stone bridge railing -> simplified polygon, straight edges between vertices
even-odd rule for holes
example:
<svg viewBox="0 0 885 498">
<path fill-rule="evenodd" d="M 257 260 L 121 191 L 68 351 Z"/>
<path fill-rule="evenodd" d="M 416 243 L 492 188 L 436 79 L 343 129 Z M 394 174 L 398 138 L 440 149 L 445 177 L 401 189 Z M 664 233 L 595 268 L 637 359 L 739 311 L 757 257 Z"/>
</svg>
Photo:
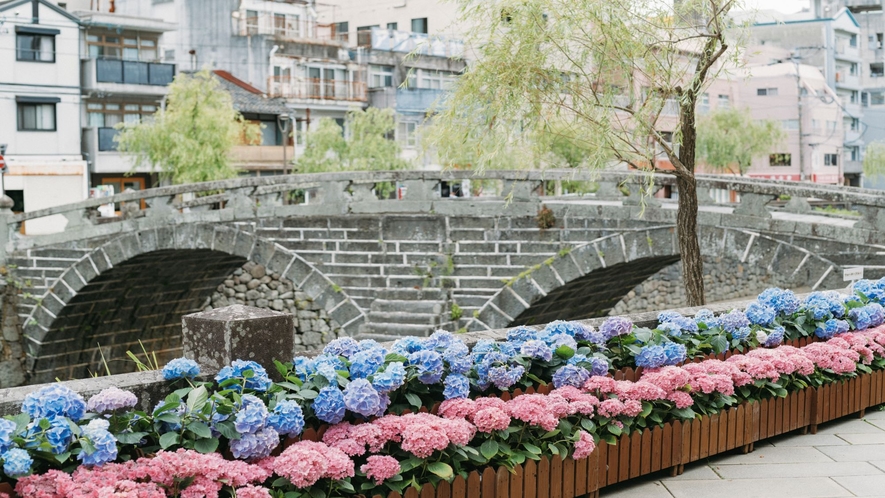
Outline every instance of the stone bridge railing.
<svg viewBox="0 0 885 498">
<path fill-rule="evenodd" d="M 563 170 L 540 171 L 488 171 L 478 174 L 472 171 L 394 171 L 295 175 L 237 179 L 149 189 L 13 215 L 6 206 L 0 208 L 0 240 L 9 242 L 0 249 L 2 258 L 7 251 L 126 231 L 137 218 L 171 221 L 170 217 L 176 218 L 175 223 L 194 221 L 227 221 L 267 216 L 294 215 L 338 215 L 350 213 L 453 213 L 461 203 L 464 214 L 472 214 L 478 201 L 506 201 L 509 207 L 522 206 L 526 214 L 534 214 L 530 207 L 576 197 L 543 195 L 551 183 L 558 186 L 564 181 L 582 181 L 598 183 L 597 192 L 579 199 L 621 201 L 625 205 L 645 205 L 655 207 L 671 199 L 641 198 L 640 189 L 649 182 L 646 176 L 633 172 L 602 172 Z M 801 213 L 811 211 L 809 200 L 820 200 L 850 206 L 859 213 L 855 223 L 846 218 L 841 226 L 871 231 L 885 231 L 885 196 L 880 191 L 848 187 L 711 175 L 698 175 L 700 204 L 716 204 L 710 193 L 716 190 L 736 192 L 740 201 L 734 204 L 732 224 L 743 218 L 771 218 L 770 201 L 789 196 L 785 210 Z M 68 220 L 64 233 L 21 237 L 17 230 L 21 223 L 50 216 L 62 216 Z M 480 197 L 441 197 L 441 182 L 454 184 L 467 181 L 485 187 Z M 390 181 L 404 187 L 396 199 L 381 199 L 375 194 L 376 184 Z M 117 202 L 123 207 L 121 216 L 106 218 L 99 217 L 98 207 Z M 654 190 L 676 184 L 672 176 L 659 175 L 654 178 Z M 735 228 L 759 229 L 758 224 L 749 223 Z M 857 243 L 876 243 L 880 241 L 862 237 Z M 463 190 L 469 196 L 469 189 L 465 183 Z"/>
</svg>

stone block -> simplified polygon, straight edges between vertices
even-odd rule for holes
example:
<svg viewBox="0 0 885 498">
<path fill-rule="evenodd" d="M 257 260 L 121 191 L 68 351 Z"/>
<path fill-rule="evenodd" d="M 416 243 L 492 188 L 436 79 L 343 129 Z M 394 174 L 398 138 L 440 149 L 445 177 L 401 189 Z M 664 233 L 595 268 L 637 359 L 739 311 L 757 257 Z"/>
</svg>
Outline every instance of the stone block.
<svg viewBox="0 0 885 498">
<path fill-rule="evenodd" d="M 574 260 L 570 253 L 558 256 L 552 264 L 553 267 L 565 283 L 567 283 L 584 275 L 580 268 L 576 264 Z"/>
<path fill-rule="evenodd" d="M 102 248 L 98 249 L 89 255 L 93 263 L 100 273 L 103 273 L 111 268 L 110 263 Z"/>
<path fill-rule="evenodd" d="M 314 271 L 305 279 L 301 285 L 301 289 L 312 299 L 314 299 L 321 295 L 327 288 L 331 287 L 331 283 L 328 278 L 316 271 Z"/>
<path fill-rule="evenodd" d="M 187 315 L 182 318 L 182 345 L 184 356 L 194 359 L 201 367 L 204 373 L 209 374 L 216 372 L 236 359 L 253 360 L 266 367 L 271 376 L 276 376 L 273 366 L 273 359 L 286 361 L 295 355 L 294 328 L 294 317 L 289 314 L 238 305 L 234 305 L 218 309 Z"/>
<path fill-rule="evenodd" d="M 445 240 L 445 218 L 441 216 L 387 216 L 381 219 L 381 236 L 383 240 L 435 241 Z"/>
<path fill-rule="evenodd" d="M 510 317 L 504 316 L 502 313 L 491 306 L 487 306 L 481 309 L 477 318 L 479 320 L 486 324 L 489 328 L 496 329 L 507 328 L 510 324 Z"/>
<path fill-rule="evenodd" d="M 251 260 L 254 248 L 256 237 L 248 232 L 238 230 L 233 232 L 232 230 L 234 238 L 228 252 L 232 254 L 246 258 L 247 260 Z M 214 249 L 219 250 L 217 243 Z"/>
<path fill-rule="evenodd" d="M 86 282 L 89 282 L 99 275 L 98 274 L 90 259 L 87 257 L 82 260 L 75 265 L 74 264 L 74 268 Z"/>
<path fill-rule="evenodd" d="M 61 279 L 75 292 L 77 292 L 83 288 L 86 284 L 76 272 L 72 271 L 67 271 Z"/>
<path fill-rule="evenodd" d="M 548 293 L 562 286 L 565 283 L 560 281 L 555 273 L 546 262 L 541 264 L 540 268 L 533 271 L 530 276 L 540 288 L 544 290 L 544 292 Z"/>
<path fill-rule="evenodd" d="M 155 230 L 146 230 L 135 234 L 138 236 L 142 252 L 146 253 L 156 251 L 158 248 L 157 234 Z"/>
<path fill-rule="evenodd" d="M 352 320 L 361 316 L 362 312 L 351 302 L 347 302 L 330 311 L 330 316 L 339 323 L 343 324 L 347 324 Z"/>
<path fill-rule="evenodd" d="M 627 255 L 627 260 L 630 261 L 653 256 L 652 241 L 646 231 L 633 231 L 622 234 Z"/>
<path fill-rule="evenodd" d="M 272 258 L 274 253 L 276 250 L 276 244 L 273 242 L 266 239 L 255 237 L 255 244 L 250 258 L 249 259 L 258 265 L 263 266 L 267 265 Z"/>
<path fill-rule="evenodd" d="M 605 261 L 606 267 L 610 267 L 620 263 L 625 262 L 624 251 L 624 247 L 622 246 L 620 237 L 615 236 L 613 237 L 609 237 L 596 242 L 593 245 Z"/>
<path fill-rule="evenodd" d="M 214 231 L 213 242 L 212 246 L 214 250 L 227 253 L 242 256 L 248 260 L 251 252 L 251 243 L 248 244 L 249 247 L 244 250 L 237 251 L 236 242 L 238 231 L 224 226 L 217 226 Z"/>
<path fill-rule="evenodd" d="M 600 257 L 596 249 L 591 243 L 577 248 L 571 252 L 571 255 L 579 266 L 580 269 L 585 275 L 601 267 L 601 262 Z"/>
<path fill-rule="evenodd" d="M 515 294 L 516 293 L 509 288 L 505 288 L 491 301 L 506 314 L 514 318 L 518 317 L 521 313 L 527 309 L 525 305 Z"/>
</svg>

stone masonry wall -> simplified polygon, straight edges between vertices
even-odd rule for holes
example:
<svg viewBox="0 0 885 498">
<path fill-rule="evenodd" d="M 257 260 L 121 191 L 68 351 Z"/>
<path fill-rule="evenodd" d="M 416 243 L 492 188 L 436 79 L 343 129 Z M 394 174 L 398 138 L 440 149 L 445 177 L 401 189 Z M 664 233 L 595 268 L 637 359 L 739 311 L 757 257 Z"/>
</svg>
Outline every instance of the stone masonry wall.
<svg viewBox="0 0 885 498">
<path fill-rule="evenodd" d="M 0 313 L 2 320 L 2 337 L 0 337 L 0 388 L 6 388 L 20 385 L 25 381 L 24 366 L 24 355 L 21 338 L 21 329 L 16 311 L 18 293 L 14 286 L 9 286 L 6 279 L 0 279 L 0 295 L 5 295 Z"/>
<path fill-rule="evenodd" d="M 292 282 L 276 273 L 268 274 L 264 266 L 249 261 L 229 275 L 216 289 L 209 301 L 204 307 L 203 311 L 239 304 L 277 311 L 291 313 L 295 318 L 295 329 L 294 334 L 296 349 L 300 351 L 319 349 L 325 344 L 338 337 L 340 333 L 340 326 L 335 320 L 330 318 L 320 304 L 310 299 L 308 295 L 295 288 Z"/>
<path fill-rule="evenodd" d="M 766 267 L 741 263 L 729 258 L 712 258 L 704 257 L 704 280 L 707 303 L 725 302 L 754 297 L 769 287 L 778 286 L 782 287 L 787 286 L 785 275 L 771 274 Z M 682 280 L 682 265 L 681 261 L 664 268 L 628 292 L 625 298 L 618 302 L 610 312 L 610 316 L 684 307 L 688 305 Z M 790 287 L 797 292 L 808 289 Z"/>
</svg>

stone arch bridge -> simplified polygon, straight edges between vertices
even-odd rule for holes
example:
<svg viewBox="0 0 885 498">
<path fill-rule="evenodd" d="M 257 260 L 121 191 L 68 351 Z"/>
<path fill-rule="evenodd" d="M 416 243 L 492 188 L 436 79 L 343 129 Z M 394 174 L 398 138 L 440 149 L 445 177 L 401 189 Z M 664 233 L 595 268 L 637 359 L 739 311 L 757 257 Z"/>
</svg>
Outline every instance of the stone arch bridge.
<svg viewBox="0 0 885 498">
<path fill-rule="evenodd" d="M 118 362 L 127 350 L 157 352 L 161 361 L 180 352 L 180 316 L 197 310 L 241 302 L 296 310 L 304 333 L 315 320 L 301 314 L 301 297 L 331 326 L 321 329 L 326 341 L 337 334 L 387 339 L 404 334 L 424 334 L 438 327 L 469 331 L 602 315 L 636 297 L 637 290 L 668 278 L 679 259 L 675 228 L 675 200 L 638 197 L 641 180 L 624 173 L 606 173 L 592 177 L 569 171 L 519 172 L 495 171 L 478 178 L 467 172 L 385 172 L 252 178 L 155 189 L 22 214 L 0 210 L 7 288 L 3 306 L 4 332 L 0 353 L 0 386 L 78 377 L 104 369 L 103 362 L 110 361 L 118 372 L 134 366 Z M 808 290 L 842 287 L 842 269 L 864 265 L 868 276 L 877 276 L 885 266 L 885 198 L 877 191 L 726 177 L 700 177 L 699 235 L 707 270 L 708 294 L 715 300 L 745 298 L 772 284 Z M 296 292 L 277 296 L 269 287 L 263 304 L 257 296 L 262 287 L 246 287 L 238 269 L 246 263 L 261 267 L 262 282 L 283 281 Z M 59 234 L 19 236 L 21 223 L 50 216 L 67 218 L 67 227 Z M 378 199 L 375 186 L 382 181 L 402 185 L 402 199 Z M 839 216 L 811 209 L 822 202 L 853 208 L 858 216 Z M 588 195 L 543 195 L 577 183 L 598 187 Z M 96 217 L 98 205 L 117 202 L 123 216 L 107 219 Z M 552 226 L 539 229 L 538 212 L 544 205 L 556 216 Z M 459 183 L 463 193 L 483 187 L 481 197 L 443 197 Z M 672 179 L 658 176 L 655 188 L 671 190 Z M 740 199 L 738 203 L 716 203 L 712 198 Z M 647 307 L 681 304 L 646 302 Z"/>
</svg>

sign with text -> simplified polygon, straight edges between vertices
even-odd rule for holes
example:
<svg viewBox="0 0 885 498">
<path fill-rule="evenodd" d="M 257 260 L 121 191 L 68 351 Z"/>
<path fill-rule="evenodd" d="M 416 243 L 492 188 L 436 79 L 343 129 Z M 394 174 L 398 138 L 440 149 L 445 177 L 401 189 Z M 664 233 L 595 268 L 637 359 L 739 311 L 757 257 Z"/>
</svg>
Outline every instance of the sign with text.
<svg viewBox="0 0 885 498">
<path fill-rule="evenodd" d="M 843 270 L 843 281 L 854 281 L 858 280 L 863 279 L 863 267 L 857 267 L 853 268 L 848 268 Z"/>
</svg>

